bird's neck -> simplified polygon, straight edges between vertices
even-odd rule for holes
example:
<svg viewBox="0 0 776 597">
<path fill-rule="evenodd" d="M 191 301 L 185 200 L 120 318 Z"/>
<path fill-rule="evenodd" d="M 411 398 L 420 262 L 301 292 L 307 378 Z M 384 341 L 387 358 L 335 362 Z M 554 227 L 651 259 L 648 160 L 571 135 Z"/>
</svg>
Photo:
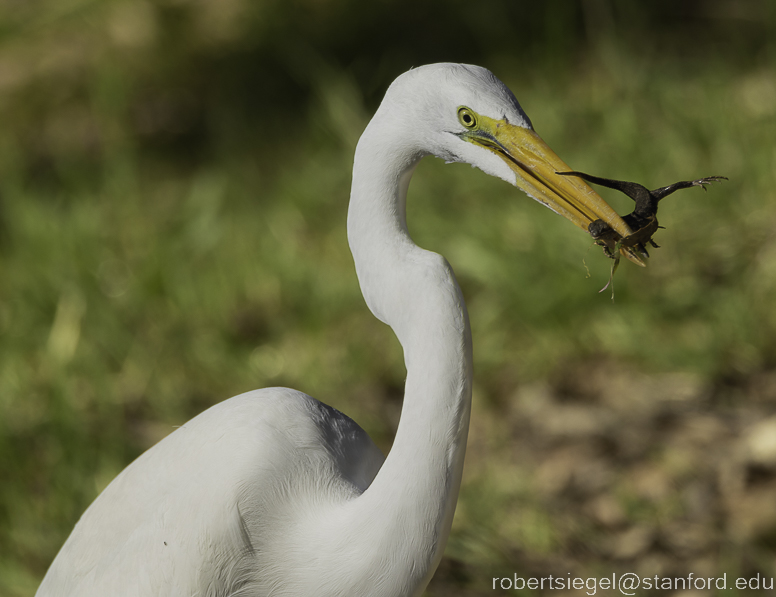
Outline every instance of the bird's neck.
<svg viewBox="0 0 776 597">
<path fill-rule="evenodd" d="M 375 538 L 375 554 L 393 553 L 409 567 L 405 581 L 418 584 L 407 595 L 423 588 L 438 564 L 449 533 L 460 485 L 468 430 L 471 401 L 472 358 L 471 337 L 467 311 L 453 271 L 443 257 L 417 247 L 408 235 L 405 218 L 405 203 L 410 177 L 422 154 L 404 151 L 400 144 L 370 131 L 369 127 L 359 143 L 354 164 L 354 175 L 348 218 L 348 237 L 362 291 L 370 310 L 393 329 L 403 348 L 407 373 L 403 408 L 393 447 L 372 485 L 350 505 L 352 525 L 364 525 L 363 535 Z"/>
</svg>

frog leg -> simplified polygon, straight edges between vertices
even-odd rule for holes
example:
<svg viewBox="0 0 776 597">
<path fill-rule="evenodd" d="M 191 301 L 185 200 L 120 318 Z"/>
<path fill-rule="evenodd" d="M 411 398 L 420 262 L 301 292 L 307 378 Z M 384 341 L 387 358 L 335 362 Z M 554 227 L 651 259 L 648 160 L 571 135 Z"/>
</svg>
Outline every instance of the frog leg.
<svg viewBox="0 0 776 597">
<path fill-rule="evenodd" d="M 615 247 L 613 258 L 614 262 L 611 267 L 609 280 L 607 283 L 599 292 L 600 293 L 604 291 L 612 285 L 612 301 L 614 301 L 614 297 L 613 278 L 616 271 L 619 265 L 620 261 L 620 249 L 622 244 L 621 240 L 616 242 Z"/>
<path fill-rule="evenodd" d="M 706 186 L 705 185 L 724 180 L 728 180 L 728 178 L 723 176 L 712 176 L 690 181 L 681 181 L 668 186 L 656 189 L 650 192 L 657 202 L 658 201 L 678 190 L 698 186 L 706 190 Z"/>
<path fill-rule="evenodd" d="M 577 171 L 571 171 L 567 172 L 556 172 L 556 174 L 567 176 L 576 176 L 588 182 L 620 191 L 635 201 L 638 204 L 648 202 L 650 197 L 650 191 L 645 187 L 637 183 L 603 178 Z"/>
</svg>

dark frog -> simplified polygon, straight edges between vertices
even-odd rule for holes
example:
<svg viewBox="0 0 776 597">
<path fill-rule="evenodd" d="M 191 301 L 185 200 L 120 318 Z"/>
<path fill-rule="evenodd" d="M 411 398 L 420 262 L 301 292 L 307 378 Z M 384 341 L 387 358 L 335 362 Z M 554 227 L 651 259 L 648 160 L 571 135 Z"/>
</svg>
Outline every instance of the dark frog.
<svg viewBox="0 0 776 597">
<path fill-rule="evenodd" d="M 713 176 L 690 181 L 682 181 L 650 191 L 645 187 L 637 183 L 603 178 L 576 171 L 556 173 L 565 176 L 576 176 L 588 182 L 621 191 L 636 202 L 634 210 L 622 218 L 632 231 L 630 235 L 622 237 L 600 219 L 593 222 L 589 225 L 588 231 L 609 257 L 618 260 L 621 249 L 630 254 L 636 253 L 646 258 L 650 257 L 645 246 L 649 243 L 652 247 L 659 248 L 652 238 L 659 227 L 657 217 L 658 204 L 660 200 L 678 190 L 698 186 L 706 190 L 705 185 L 728 179 L 722 176 Z M 642 261 L 636 257 L 637 262 Z"/>
<path fill-rule="evenodd" d="M 597 244 L 603 247 L 605 254 L 614 260 L 609 281 L 600 291 L 604 290 L 611 284 L 615 272 L 619 264 L 620 254 L 624 254 L 628 259 L 642 266 L 646 265 L 643 259 L 649 257 L 646 245 L 658 248 L 652 237 L 660 227 L 657 218 L 658 204 L 660 200 L 678 190 L 698 186 L 706 190 L 706 185 L 728 179 L 722 176 L 713 176 L 690 181 L 682 181 L 650 191 L 645 187 L 637 183 L 603 178 L 576 171 L 555 173 L 564 176 L 576 176 L 588 182 L 621 191 L 635 201 L 634 211 L 622 217 L 632 232 L 624 238 L 600 219 L 591 222 L 587 229 Z M 615 293 L 612 289 L 612 300 Z"/>
</svg>

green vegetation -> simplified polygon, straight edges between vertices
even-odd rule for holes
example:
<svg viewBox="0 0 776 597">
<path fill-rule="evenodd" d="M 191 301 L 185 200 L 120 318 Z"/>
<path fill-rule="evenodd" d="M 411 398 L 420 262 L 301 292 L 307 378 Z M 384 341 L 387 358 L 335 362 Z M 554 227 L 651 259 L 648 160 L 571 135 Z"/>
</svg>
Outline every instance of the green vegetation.
<svg viewBox="0 0 776 597">
<path fill-rule="evenodd" d="M 657 575 L 776 575 L 776 11 L 766 2 L 669 3 L 597 2 L 481 3 L 473 16 L 467 3 L 354 2 L 43 0 L 0 7 L 0 453 L 0 596 L 30 596 L 82 511 L 125 465 L 184 421 L 224 398 L 258 387 L 283 384 L 309 393 L 351 415 L 387 450 L 399 415 L 404 374 L 400 349 L 389 330 L 370 315 L 362 301 L 345 240 L 345 223 L 353 146 L 389 81 L 412 65 L 447 59 L 487 65 L 513 89 L 541 136 L 572 168 L 653 188 L 682 179 L 725 174 L 729 183 L 677 193 L 661 203 L 659 244 L 646 271 L 624 262 L 615 279 L 616 301 L 597 291 L 607 282 L 610 264 L 580 231 L 507 185 L 465 166 L 424 159 L 410 187 L 409 224 L 417 243 L 446 255 L 457 273 L 469 305 L 475 344 L 475 402 L 464 486 L 446 558 L 429 595 L 491 595 L 490 576 L 636 573 Z M 632 210 L 628 198 L 604 189 L 601 194 L 622 214 Z"/>
</svg>

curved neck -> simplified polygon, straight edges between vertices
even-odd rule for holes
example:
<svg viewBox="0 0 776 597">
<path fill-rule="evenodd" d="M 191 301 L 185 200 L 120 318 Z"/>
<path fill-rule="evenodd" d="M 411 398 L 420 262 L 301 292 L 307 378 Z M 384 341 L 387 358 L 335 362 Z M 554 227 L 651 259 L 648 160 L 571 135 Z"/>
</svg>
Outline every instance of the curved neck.
<svg viewBox="0 0 776 597">
<path fill-rule="evenodd" d="M 471 335 L 466 307 L 452 269 L 443 257 L 417 247 L 408 236 L 405 217 L 405 203 L 410 177 L 422 154 L 404 149 L 400 140 L 376 133 L 380 127 L 373 121 L 361 138 L 356 152 L 348 224 L 348 237 L 363 295 L 372 313 L 392 328 L 403 348 L 407 373 L 403 409 L 393 447 L 372 485 L 349 505 L 348 524 L 358 536 L 373 538 L 375 555 L 390 553 L 399 554 L 385 575 L 396 575 L 407 588 L 407 595 L 420 594 L 436 568 L 449 534 L 460 485 L 470 415 L 472 366 Z M 404 570 L 396 561 L 407 563 Z"/>
</svg>

